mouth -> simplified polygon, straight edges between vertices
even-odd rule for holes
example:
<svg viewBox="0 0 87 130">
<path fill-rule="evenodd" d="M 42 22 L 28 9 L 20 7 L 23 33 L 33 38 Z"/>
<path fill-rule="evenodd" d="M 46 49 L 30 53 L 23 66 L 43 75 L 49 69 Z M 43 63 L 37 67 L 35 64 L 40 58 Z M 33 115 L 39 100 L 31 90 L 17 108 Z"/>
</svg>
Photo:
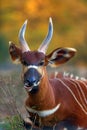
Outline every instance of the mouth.
<svg viewBox="0 0 87 130">
<path fill-rule="evenodd" d="M 25 82 L 24 87 L 28 93 L 29 92 L 30 92 L 36 87 L 40 84 L 40 82 L 36 82 L 38 83 L 35 83 L 31 86 L 30 87 L 28 83 L 26 83 Z"/>
<path fill-rule="evenodd" d="M 33 88 L 28 86 L 23 85 L 25 86 L 24 87 L 28 93 L 29 92 L 32 91 Z"/>
</svg>

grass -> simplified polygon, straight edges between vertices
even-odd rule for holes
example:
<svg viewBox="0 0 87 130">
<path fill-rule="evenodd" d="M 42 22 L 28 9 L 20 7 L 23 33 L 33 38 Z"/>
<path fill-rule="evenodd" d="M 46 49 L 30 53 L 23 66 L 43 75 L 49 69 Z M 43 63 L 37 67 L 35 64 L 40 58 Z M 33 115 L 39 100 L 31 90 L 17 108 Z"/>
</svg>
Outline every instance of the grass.
<svg viewBox="0 0 87 130">
<path fill-rule="evenodd" d="M 0 124 L 0 129 L 3 130 L 24 130 L 25 128 L 24 127 L 22 117 L 21 119 L 20 115 L 16 115 L 12 117 L 8 117 L 4 120 L 5 121 Z"/>
<path fill-rule="evenodd" d="M 21 114 L 24 110 L 24 105 L 22 101 L 23 101 L 24 92 L 22 87 L 22 83 L 21 82 L 20 77 L 17 72 L 15 73 L 13 73 L 9 72 L 9 73 L 0 75 L 0 122 L 1 120 L 0 126 L 0 130 L 22 130 L 22 129 L 24 130 L 23 121 L 21 117 L 22 116 Z"/>
</svg>

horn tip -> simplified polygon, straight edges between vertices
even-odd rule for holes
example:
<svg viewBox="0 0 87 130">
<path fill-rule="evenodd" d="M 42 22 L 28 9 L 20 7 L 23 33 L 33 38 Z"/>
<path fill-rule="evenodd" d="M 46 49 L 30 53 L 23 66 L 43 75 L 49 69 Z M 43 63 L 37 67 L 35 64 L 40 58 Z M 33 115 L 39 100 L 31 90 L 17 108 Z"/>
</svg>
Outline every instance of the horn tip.
<svg viewBox="0 0 87 130">
<path fill-rule="evenodd" d="M 22 40 L 20 39 L 24 40 L 21 38 L 24 38 L 24 36 L 27 24 L 28 20 L 26 19 L 19 32 L 19 35 L 18 36 L 20 41 Z"/>
<path fill-rule="evenodd" d="M 53 31 L 53 26 L 52 17 L 50 17 L 49 20 L 49 24 L 51 27 Z"/>
<path fill-rule="evenodd" d="M 52 17 L 49 17 L 49 22 L 52 23 Z"/>
<path fill-rule="evenodd" d="M 26 19 L 24 23 L 25 24 L 27 24 L 28 20 Z"/>
</svg>

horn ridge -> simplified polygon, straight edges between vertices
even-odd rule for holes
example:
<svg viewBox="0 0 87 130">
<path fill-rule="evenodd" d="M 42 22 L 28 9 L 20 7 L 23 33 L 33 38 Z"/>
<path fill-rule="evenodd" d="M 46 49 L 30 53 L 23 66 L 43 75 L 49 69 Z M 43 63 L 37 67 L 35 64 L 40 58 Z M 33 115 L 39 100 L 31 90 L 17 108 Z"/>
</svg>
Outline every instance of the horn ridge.
<svg viewBox="0 0 87 130">
<path fill-rule="evenodd" d="M 48 32 L 45 39 L 44 40 L 38 50 L 39 52 L 43 52 L 45 54 L 47 50 L 49 44 L 52 38 L 53 32 L 53 27 L 52 18 L 50 16 L 49 21 L 49 23 Z"/>
</svg>

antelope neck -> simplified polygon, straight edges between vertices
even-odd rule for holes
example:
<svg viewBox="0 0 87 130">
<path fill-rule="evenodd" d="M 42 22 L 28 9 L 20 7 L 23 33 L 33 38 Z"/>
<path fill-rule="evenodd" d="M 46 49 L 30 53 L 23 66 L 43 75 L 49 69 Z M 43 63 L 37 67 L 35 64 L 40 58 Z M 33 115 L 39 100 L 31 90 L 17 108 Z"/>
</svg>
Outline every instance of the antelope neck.
<svg viewBox="0 0 87 130">
<path fill-rule="evenodd" d="M 51 108 L 55 108 L 53 107 L 56 106 L 54 93 L 53 90 L 53 89 L 50 84 L 47 73 L 46 74 L 46 70 L 44 67 L 44 75 L 40 82 L 39 87 L 39 89 L 37 93 L 33 95 L 31 94 L 29 94 L 29 100 L 27 100 L 26 105 L 27 107 L 28 105 L 31 109 L 34 105 L 35 106 L 38 108 L 39 107 L 41 111 L 42 107 L 43 109 L 47 109 L 47 110 Z"/>
<path fill-rule="evenodd" d="M 61 104 L 59 103 L 58 105 L 53 108 L 52 109 L 39 111 L 26 106 L 26 108 L 29 112 L 38 114 L 38 116 L 43 117 L 49 116 L 53 114 L 59 109 Z"/>
</svg>

